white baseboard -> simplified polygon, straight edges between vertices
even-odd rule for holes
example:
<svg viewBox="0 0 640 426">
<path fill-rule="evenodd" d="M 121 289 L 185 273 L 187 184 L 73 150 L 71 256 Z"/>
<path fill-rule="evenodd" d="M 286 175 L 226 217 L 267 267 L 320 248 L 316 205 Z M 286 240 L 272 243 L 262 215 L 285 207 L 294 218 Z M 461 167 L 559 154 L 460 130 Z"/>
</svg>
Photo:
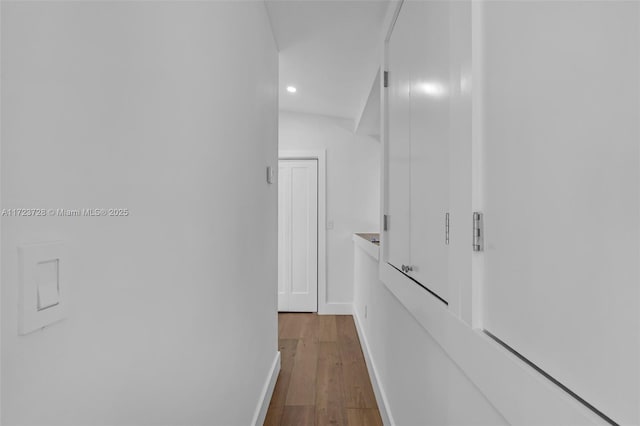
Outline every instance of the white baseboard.
<svg viewBox="0 0 640 426">
<path fill-rule="evenodd" d="M 379 379 L 378 373 L 370 352 L 368 342 L 363 329 L 359 318 L 355 309 L 353 309 L 353 317 L 361 344 L 370 379 L 372 384 L 375 395 L 382 420 L 384 425 L 394 426 L 395 424 L 385 392 Z"/>
<path fill-rule="evenodd" d="M 327 303 L 322 306 L 319 306 L 318 315 L 353 315 L 353 308 L 352 303 Z"/>
<path fill-rule="evenodd" d="M 257 426 L 262 426 L 264 423 L 268 409 L 272 396 L 279 373 L 281 365 L 281 355 L 278 350 L 274 359 L 271 370 L 264 385 L 263 390 L 254 415 L 252 425 Z"/>
</svg>

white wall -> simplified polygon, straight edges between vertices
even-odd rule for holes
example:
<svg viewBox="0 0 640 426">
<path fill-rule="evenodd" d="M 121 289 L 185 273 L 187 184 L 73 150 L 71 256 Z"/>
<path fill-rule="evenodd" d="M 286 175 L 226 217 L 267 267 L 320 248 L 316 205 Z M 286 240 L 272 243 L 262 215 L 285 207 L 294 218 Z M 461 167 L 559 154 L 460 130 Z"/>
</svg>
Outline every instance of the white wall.
<svg viewBox="0 0 640 426">
<path fill-rule="evenodd" d="M 326 150 L 326 212 L 327 222 L 332 221 L 334 228 L 327 231 L 327 302 L 332 303 L 351 303 L 353 299 L 353 266 L 352 235 L 356 232 L 379 232 L 379 196 L 380 143 L 370 137 L 353 134 L 351 121 L 315 115 L 281 111 L 280 115 L 279 150 Z"/>
<path fill-rule="evenodd" d="M 2 218 L 2 424 L 7 425 L 149 425 L 154 424 L 249 425 L 276 354 L 277 188 L 265 183 L 265 167 L 277 163 L 277 53 L 262 2 L 46 2 L 2 3 L 2 207 L 7 208 L 130 208 L 127 218 Z M 67 320 L 21 338 L 17 335 L 18 244 L 52 240 L 64 240 L 68 255 L 63 261 L 70 307 Z"/>
<path fill-rule="evenodd" d="M 379 384 L 386 396 L 393 423 L 397 425 L 488 425 L 495 426 L 508 424 L 475 386 L 456 365 L 447 353 L 394 296 L 378 278 L 378 262 L 356 245 L 354 251 L 354 283 L 355 287 L 354 314 L 365 337 L 360 340 L 368 342 L 368 351 L 376 368 Z"/>
</svg>

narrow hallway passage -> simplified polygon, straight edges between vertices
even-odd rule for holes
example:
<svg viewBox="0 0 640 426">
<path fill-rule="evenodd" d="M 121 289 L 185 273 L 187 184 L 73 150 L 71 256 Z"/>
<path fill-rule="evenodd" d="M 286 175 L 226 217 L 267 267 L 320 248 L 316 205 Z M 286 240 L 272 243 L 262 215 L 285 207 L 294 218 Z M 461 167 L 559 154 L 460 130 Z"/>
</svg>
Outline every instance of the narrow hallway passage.
<svg viewBox="0 0 640 426">
<path fill-rule="evenodd" d="M 292 313 L 280 313 L 279 318 L 279 349 L 281 353 L 281 369 L 264 425 L 274 426 L 279 425 L 369 425 L 374 426 L 382 423 L 355 326 L 352 316 L 341 316 Z"/>
</svg>

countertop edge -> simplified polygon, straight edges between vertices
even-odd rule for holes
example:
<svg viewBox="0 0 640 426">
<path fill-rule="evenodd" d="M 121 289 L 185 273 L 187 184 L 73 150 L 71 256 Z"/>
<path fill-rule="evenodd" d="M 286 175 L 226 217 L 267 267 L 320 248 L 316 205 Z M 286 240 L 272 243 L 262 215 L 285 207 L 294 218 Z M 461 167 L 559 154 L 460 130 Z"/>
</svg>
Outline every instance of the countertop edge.
<svg viewBox="0 0 640 426">
<path fill-rule="evenodd" d="M 379 260 L 379 246 L 358 235 L 355 232 L 352 236 L 353 243 L 377 261 Z"/>
</svg>

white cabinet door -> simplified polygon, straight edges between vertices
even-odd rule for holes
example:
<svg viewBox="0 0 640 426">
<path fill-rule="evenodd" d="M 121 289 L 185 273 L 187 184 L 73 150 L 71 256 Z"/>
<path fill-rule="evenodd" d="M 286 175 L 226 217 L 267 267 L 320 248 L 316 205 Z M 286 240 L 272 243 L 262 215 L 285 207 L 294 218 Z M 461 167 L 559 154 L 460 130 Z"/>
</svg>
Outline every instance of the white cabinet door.
<svg viewBox="0 0 640 426">
<path fill-rule="evenodd" d="M 445 218 L 449 203 L 449 121 L 450 103 L 448 89 L 450 83 L 449 36 L 449 1 L 429 1 L 425 2 L 405 2 L 400 10 L 388 47 L 389 86 L 388 94 L 388 211 L 391 217 L 387 235 L 387 261 L 400 270 L 403 265 L 410 265 L 413 269 L 408 275 L 441 298 L 446 300 L 448 293 L 448 249 L 445 242 Z"/>
<path fill-rule="evenodd" d="M 449 209 L 449 115 L 450 111 L 449 2 L 432 0 L 425 2 L 406 2 L 403 6 L 410 21 L 413 37 L 410 50 L 412 54 L 411 108 L 411 253 L 412 277 L 442 298 L 448 299 L 448 250 L 445 239 L 445 216 Z"/>
<path fill-rule="evenodd" d="M 279 205 L 278 218 L 279 222 L 278 253 L 279 257 L 278 276 L 278 311 L 317 312 L 318 242 L 318 197 L 317 160 L 279 160 Z"/>
<path fill-rule="evenodd" d="M 484 5 L 484 171 L 485 267 L 484 290 L 484 328 L 619 424 L 640 424 L 640 376 L 639 326 L 640 138 L 640 60 L 639 3 L 635 1 L 561 1 L 537 2 L 488 1 Z"/>
<path fill-rule="evenodd" d="M 411 184 L 410 180 L 411 144 L 411 102 L 410 97 L 412 52 L 405 47 L 411 42 L 412 36 L 410 27 L 403 24 L 406 16 L 400 15 L 389 42 L 388 58 L 389 68 L 388 108 L 388 210 L 389 218 L 385 244 L 388 262 L 398 268 L 410 264 L 411 259 L 410 248 L 410 205 Z"/>
</svg>

